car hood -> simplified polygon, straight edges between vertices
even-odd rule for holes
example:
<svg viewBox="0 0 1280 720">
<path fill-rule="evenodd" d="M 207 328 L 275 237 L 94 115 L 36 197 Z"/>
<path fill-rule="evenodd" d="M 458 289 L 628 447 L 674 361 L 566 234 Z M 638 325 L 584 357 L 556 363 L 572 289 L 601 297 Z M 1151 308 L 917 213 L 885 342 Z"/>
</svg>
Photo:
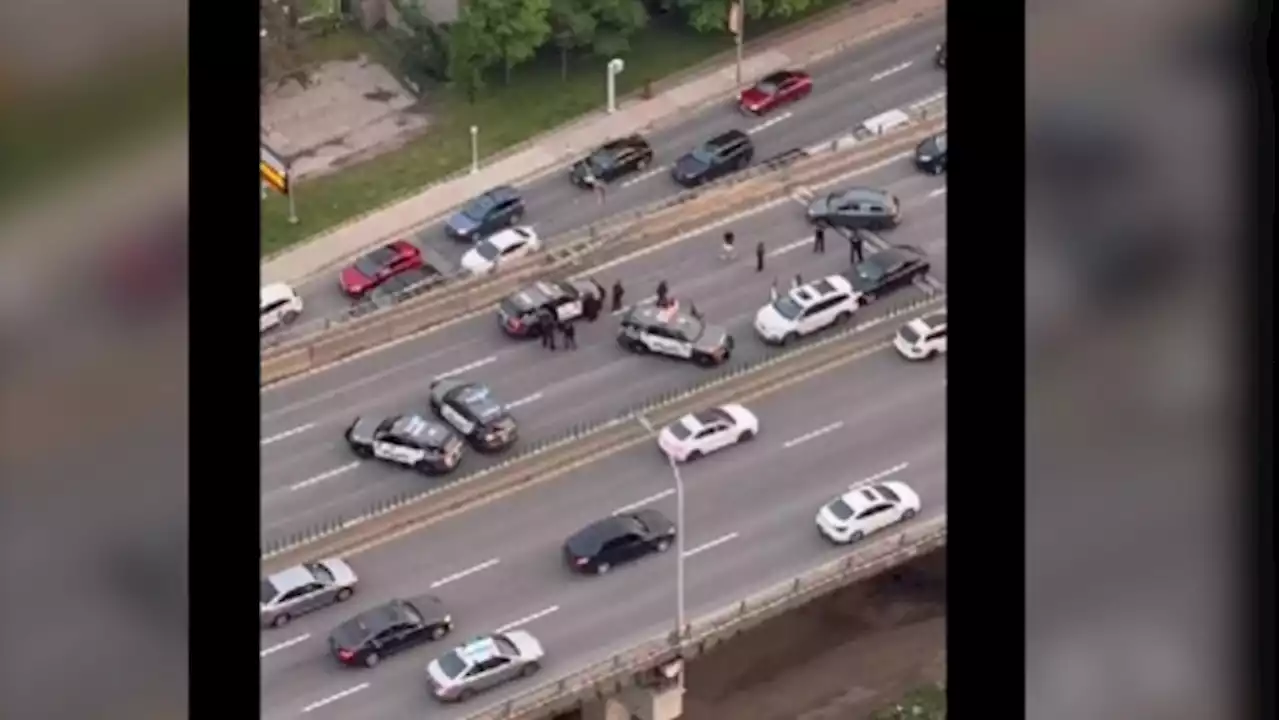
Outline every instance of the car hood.
<svg viewBox="0 0 1280 720">
<path fill-rule="evenodd" d="M 677 176 L 689 178 L 696 177 L 707 171 L 708 165 L 697 159 L 691 154 L 686 154 L 678 159 L 675 164 L 673 171 Z"/>
<path fill-rule="evenodd" d="M 828 505 L 823 504 L 817 515 L 817 521 L 822 524 L 835 529 L 843 529 L 848 527 L 848 522 L 840 520 L 833 514 Z"/>
<path fill-rule="evenodd" d="M 462 212 L 457 212 L 448 219 L 447 224 L 448 228 L 458 234 L 466 234 L 472 232 L 478 227 L 478 223 L 469 216 Z"/>
<path fill-rule="evenodd" d="M 526 631 L 519 630 L 515 630 L 505 633 L 506 637 L 516 646 L 523 660 L 533 661 L 541 659 L 544 655 L 544 650 L 539 641 Z"/>
<path fill-rule="evenodd" d="M 375 419 L 361 416 L 357 418 L 350 427 L 348 431 L 349 436 L 353 441 L 367 443 L 373 443 L 373 435 L 380 422 Z"/>
<path fill-rule="evenodd" d="M 769 98 L 765 94 L 753 86 L 741 92 L 740 96 L 740 100 L 743 105 L 750 106 L 756 106 L 765 102 Z"/>
<path fill-rule="evenodd" d="M 708 325 L 704 329 L 702 335 L 694 345 L 695 348 L 701 351 L 713 351 L 732 344 L 727 330 L 721 327 Z"/>
<path fill-rule="evenodd" d="M 807 212 L 810 217 L 817 217 L 827 215 L 830 211 L 830 204 L 828 199 L 824 197 L 818 198 L 811 202 L 808 207 Z"/>
<path fill-rule="evenodd" d="M 777 311 L 771 303 L 759 309 L 756 315 L 756 324 L 765 328 L 781 330 L 785 329 L 789 324 Z"/>
<path fill-rule="evenodd" d="M 680 449 L 683 445 L 681 441 L 675 437 L 670 428 L 663 428 L 658 435 L 658 441 L 659 447 L 665 451 L 670 452 Z"/>
<path fill-rule="evenodd" d="M 459 262 L 462 268 L 471 272 L 477 272 L 486 270 L 490 267 L 492 263 L 481 255 L 477 249 L 473 248 L 465 253 Z"/>
<path fill-rule="evenodd" d="M 929 138 L 917 145 L 916 154 L 917 158 L 921 160 L 929 160 L 938 155 L 939 151 L 935 138 Z"/>
<path fill-rule="evenodd" d="M 343 269 L 340 274 L 340 283 L 345 288 L 357 288 L 366 287 L 374 281 L 369 277 L 353 266 Z"/>
</svg>

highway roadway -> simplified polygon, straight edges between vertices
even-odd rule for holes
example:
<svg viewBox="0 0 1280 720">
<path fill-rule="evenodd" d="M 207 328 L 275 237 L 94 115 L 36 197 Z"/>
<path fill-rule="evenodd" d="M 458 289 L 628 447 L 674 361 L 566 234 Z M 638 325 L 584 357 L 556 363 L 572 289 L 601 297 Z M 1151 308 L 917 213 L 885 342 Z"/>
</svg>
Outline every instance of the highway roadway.
<svg viewBox="0 0 1280 720">
<path fill-rule="evenodd" d="M 604 315 L 595 325 L 580 324 L 578 351 L 551 351 L 503 336 L 493 316 L 486 313 L 262 391 L 262 541 L 273 541 L 333 519 L 358 516 L 372 504 L 455 479 L 541 440 L 557 437 L 574 424 L 607 419 L 658 394 L 686 387 L 714 373 L 665 358 L 633 356 L 616 346 L 617 318 Z M 646 301 L 661 277 L 667 279 L 674 298 L 694 302 L 709 322 L 727 326 L 738 342 L 734 361 L 757 359 L 780 351 L 763 345 L 749 327 L 757 309 L 766 302 L 775 277 L 783 289 L 796 273 L 809 280 L 848 268 L 849 248 L 838 234 L 828 233 L 826 254 L 811 252 L 811 232 L 799 200 L 790 199 L 708 229 L 598 272 L 597 279 L 607 286 L 620 277 L 628 291 L 627 302 Z M 496 457 L 470 453 L 451 479 L 430 479 L 404 468 L 375 461 L 357 461 L 341 439 L 342 431 L 358 413 L 379 416 L 408 411 L 426 412 L 427 387 L 433 378 L 448 373 L 489 384 L 521 424 L 521 439 L 516 447 Z M 892 242 L 919 245 L 932 255 L 935 281 L 945 281 L 945 178 L 921 175 L 906 157 L 832 185 L 867 184 L 890 188 L 903 200 L 904 223 L 883 236 Z M 719 238 L 725 227 L 737 230 L 740 257 L 728 263 L 719 257 Z M 765 273 L 755 273 L 753 247 L 763 241 L 768 253 Z M 880 302 L 888 304 L 923 295 L 925 288 L 909 288 Z M 876 314 L 875 304 L 863 311 L 865 318 Z"/>
<path fill-rule="evenodd" d="M 263 720 L 435 717 L 455 719 L 572 671 L 675 624 L 675 550 L 622 567 L 603 577 L 578 577 L 565 568 L 559 551 L 564 538 L 585 524 L 620 510 L 651 506 L 675 517 L 673 479 L 655 445 L 647 441 L 564 476 L 349 557 L 363 584 L 350 602 L 303 617 L 281 629 L 261 632 L 260 663 Z M 921 494 L 924 520 L 945 510 L 945 359 L 913 364 L 886 348 L 747 404 L 760 417 L 761 434 L 751 442 L 686 465 L 686 600 L 690 618 L 804 572 L 846 552 L 823 539 L 813 525 L 817 508 L 855 483 L 886 477 L 910 483 Z M 391 597 L 436 593 L 451 607 L 457 626 L 450 638 L 386 660 L 374 670 L 342 668 L 325 653 L 327 632 L 348 616 Z M 479 696 L 461 706 L 439 706 L 428 696 L 422 668 L 432 659 L 474 634 L 519 626 L 539 636 L 549 654 L 540 675 Z"/>
<path fill-rule="evenodd" d="M 592 193 L 572 186 L 566 178 L 567 168 L 557 168 L 521 188 L 528 207 L 525 222 L 534 226 L 543 238 L 553 237 L 621 212 L 645 206 L 681 190 L 668 176 L 671 162 L 703 141 L 725 130 L 736 128 L 750 132 L 756 145 L 757 162 L 794 148 L 804 148 L 846 132 L 859 123 L 882 112 L 933 97 L 945 90 L 945 73 L 932 64 L 934 47 L 946 37 L 944 16 L 912 24 L 808 68 L 816 83 L 811 97 L 760 119 L 740 115 L 728 97 L 725 103 L 692 115 L 678 124 L 656 132 L 649 139 L 656 152 L 655 164 L 646 173 L 612 184 L 602 205 Z M 337 288 L 336 270 L 303 283 L 298 289 L 305 302 L 304 320 L 339 313 L 349 302 Z M 441 222 L 422 228 L 413 238 L 438 263 L 452 269 L 468 246 L 445 237 Z"/>
</svg>

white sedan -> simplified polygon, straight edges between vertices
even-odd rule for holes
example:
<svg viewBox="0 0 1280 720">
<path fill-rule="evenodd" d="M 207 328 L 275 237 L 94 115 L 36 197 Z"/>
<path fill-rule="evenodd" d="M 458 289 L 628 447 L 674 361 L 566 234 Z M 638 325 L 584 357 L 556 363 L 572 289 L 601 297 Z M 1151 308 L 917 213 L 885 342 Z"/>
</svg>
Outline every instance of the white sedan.
<svg viewBox="0 0 1280 720">
<path fill-rule="evenodd" d="M 856 487 L 822 507 L 817 514 L 816 521 L 820 532 L 834 542 L 844 544 L 857 542 L 866 536 L 895 524 L 909 520 L 920 512 L 921 502 L 917 493 L 903 482 L 891 481 L 875 485 Z"/>
<path fill-rule="evenodd" d="M 505 264 L 538 251 L 541 247 L 540 239 L 534 230 L 526 225 L 503 230 L 476 243 L 461 259 L 461 267 L 472 275 L 480 275 L 495 272 Z"/>
<path fill-rule="evenodd" d="M 662 451 L 677 462 L 691 461 L 729 446 L 750 440 L 759 432 L 759 422 L 754 414 L 740 404 L 728 404 L 685 416 L 663 429 L 658 435 L 658 444 Z"/>
</svg>

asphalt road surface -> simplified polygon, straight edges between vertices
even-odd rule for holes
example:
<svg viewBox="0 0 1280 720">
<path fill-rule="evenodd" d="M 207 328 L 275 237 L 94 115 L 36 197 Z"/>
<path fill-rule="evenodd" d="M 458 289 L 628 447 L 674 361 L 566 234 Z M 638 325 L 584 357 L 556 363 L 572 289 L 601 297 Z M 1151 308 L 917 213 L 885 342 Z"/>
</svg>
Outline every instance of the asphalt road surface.
<svg viewBox="0 0 1280 720">
<path fill-rule="evenodd" d="M 577 577 L 565 567 L 559 550 L 564 538 L 585 524 L 623 509 L 654 507 L 675 518 L 673 480 L 657 448 L 648 441 L 561 478 L 389 542 L 349 559 L 363 583 L 351 602 L 298 619 L 285 628 L 262 632 L 260 652 L 263 720 L 294 718 L 457 718 L 600 659 L 674 624 L 676 550 L 617 568 L 605 577 Z M 686 490 L 686 607 L 690 618 L 787 579 L 844 553 L 820 536 L 813 523 L 817 508 L 852 485 L 873 477 L 906 481 L 922 495 L 922 520 L 945 510 L 945 359 L 911 364 L 888 348 L 748 404 L 759 416 L 762 431 L 754 440 L 689 464 L 683 472 Z M 438 594 L 451 608 L 457 627 L 448 639 L 387 660 L 372 670 L 343 668 L 325 653 L 327 633 L 349 615 L 393 597 L 426 593 Z M 426 690 L 424 667 L 432 659 L 475 633 L 524 627 L 541 639 L 549 655 L 540 675 L 479 696 L 461 706 L 437 706 Z"/>
<path fill-rule="evenodd" d="M 541 440 L 557 437 L 574 424 L 607 419 L 656 395 L 694 384 L 714 372 L 657 356 L 639 357 L 622 350 L 616 343 L 617 319 L 604 314 L 595 324 L 579 324 L 579 350 L 554 352 L 504 336 L 492 315 L 485 314 L 402 342 L 311 375 L 262 391 L 262 541 L 273 541 L 333 519 L 357 517 L 373 504 L 450 479 L 430 479 L 406 468 L 377 461 L 356 461 L 340 434 L 357 414 L 384 416 L 407 411 L 427 412 L 427 387 L 433 378 L 447 373 L 488 384 L 521 425 L 521 441 L 498 457 L 469 452 L 453 480 Z M 726 326 L 738 341 L 733 360 L 754 359 L 781 351 L 761 343 L 750 326 L 756 311 L 767 301 L 774 278 L 784 290 L 796 273 L 809 280 L 849 268 L 849 248 L 837 233 L 828 232 L 826 254 L 812 252 L 812 232 L 798 200 L 787 201 L 600 271 L 596 278 L 607 287 L 619 276 L 628 290 L 627 302 L 647 300 L 660 278 L 667 278 L 673 297 L 695 303 L 708 322 Z M 906 157 L 831 186 L 867 184 L 890 188 L 903 201 L 903 224 L 883 236 L 890 242 L 918 245 L 933 258 L 933 282 L 945 281 L 945 179 L 920 174 Z M 737 260 L 720 259 L 720 235 L 726 227 L 736 229 L 740 246 Z M 763 241 L 767 250 L 766 272 L 756 273 L 753 247 Z M 901 290 L 901 296 L 924 296 L 925 287 Z M 864 318 L 876 315 L 876 304 L 863 311 Z"/>
<path fill-rule="evenodd" d="M 654 165 L 646 172 L 612 184 L 602 205 L 594 194 L 569 184 L 563 167 L 522 187 L 528 209 L 525 219 L 545 240 L 626 210 L 641 207 L 682 190 L 669 177 L 673 160 L 716 134 L 736 127 L 752 134 L 757 162 L 791 149 L 807 147 L 846 132 L 869 117 L 934 96 L 945 90 L 945 72 L 932 65 L 934 47 L 945 38 L 945 18 L 934 18 L 902 28 L 809 68 L 815 83 L 814 93 L 803 101 L 758 119 L 740 114 L 729 99 L 649 137 L 655 152 Z M 335 271 L 306 282 L 298 288 L 306 306 L 304 320 L 338 313 L 351 302 L 340 292 Z M 470 245 L 447 238 L 440 222 L 423 228 L 412 239 L 449 271 Z"/>
</svg>

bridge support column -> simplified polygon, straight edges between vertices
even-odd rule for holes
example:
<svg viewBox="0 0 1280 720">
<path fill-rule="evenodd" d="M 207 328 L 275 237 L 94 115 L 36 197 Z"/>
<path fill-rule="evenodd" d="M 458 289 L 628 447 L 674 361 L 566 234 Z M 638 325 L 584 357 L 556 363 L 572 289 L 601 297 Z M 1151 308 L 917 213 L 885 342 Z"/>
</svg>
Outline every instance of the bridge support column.
<svg viewBox="0 0 1280 720">
<path fill-rule="evenodd" d="M 582 720 L 633 720 L 633 716 L 627 706 L 617 697 L 604 698 L 606 699 L 591 701 L 582 706 Z"/>
<path fill-rule="evenodd" d="M 588 703 L 583 708 L 583 720 L 676 720 L 682 715 L 683 705 L 683 687 L 671 686 L 663 688 L 632 687 L 622 691 L 616 696 Z"/>
</svg>

